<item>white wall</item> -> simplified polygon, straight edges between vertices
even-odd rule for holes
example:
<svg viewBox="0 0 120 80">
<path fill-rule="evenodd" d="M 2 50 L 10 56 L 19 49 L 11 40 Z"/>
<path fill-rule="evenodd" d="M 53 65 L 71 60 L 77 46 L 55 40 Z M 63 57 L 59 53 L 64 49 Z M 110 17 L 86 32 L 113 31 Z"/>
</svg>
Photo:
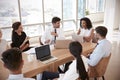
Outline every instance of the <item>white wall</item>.
<svg viewBox="0 0 120 80">
<path fill-rule="evenodd" d="M 117 29 L 119 28 L 120 20 L 120 0 L 106 0 L 105 6 L 105 10 L 104 14 L 105 12 L 104 17 L 104 24 L 107 28 L 108 26 L 108 29 L 112 30 Z"/>
<path fill-rule="evenodd" d="M 115 9 L 115 14 L 114 18 L 115 16 L 114 21 L 114 25 L 113 29 L 118 29 L 119 28 L 120 20 L 120 0 L 116 0 Z"/>
<path fill-rule="evenodd" d="M 118 9 L 119 13 L 118 16 L 119 14 L 118 20 L 119 18 L 119 30 L 120 28 L 120 0 L 118 0 L 118 4 L 119 8 Z"/>
<path fill-rule="evenodd" d="M 104 18 L 104 13 L 102 12 L 98 13 L 93 13 L 89 15 L 85 16 L 89 18 L 91 18 L 89 19 L 93 22 L 103 22 Z"/>
<path fill-rule="evenodd" d="M 106 0 L 105 5 L 105 9 L 104 14 L 105 12 L 104 17 L 104 24 L 108 29 L 113 30 L 114 18 L 115 12 L 114 14 L 115 10 L 115 6 L 114 8 L 115 4 L 115 0 Z"/>
<path fill-rule="evenodd" d="M 120 16 L 119 16 L 119 31 L 120 31 Z M 120 14 L 120 10 L 119 10 L 119 14 Z M 119 8 L 120 9 L 120 8 Z"/>
</svg>

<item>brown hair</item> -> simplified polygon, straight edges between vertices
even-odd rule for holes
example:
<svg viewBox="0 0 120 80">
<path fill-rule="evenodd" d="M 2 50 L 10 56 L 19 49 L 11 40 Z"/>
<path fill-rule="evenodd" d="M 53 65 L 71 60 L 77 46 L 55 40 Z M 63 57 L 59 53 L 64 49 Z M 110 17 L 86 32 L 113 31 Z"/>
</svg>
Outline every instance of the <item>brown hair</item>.
<svg viewBox="0 0 120 80">
<path fill-rule="evenodd" d="M 21 64 L 22 58 L 22 52 L 17 48 L 11 48 L 13 49 L 9 49 L 2 53 L 2 60 L 7 68 L 10 70 L 15 71 L 13 70 L 18 70 Z"/>
</svg>

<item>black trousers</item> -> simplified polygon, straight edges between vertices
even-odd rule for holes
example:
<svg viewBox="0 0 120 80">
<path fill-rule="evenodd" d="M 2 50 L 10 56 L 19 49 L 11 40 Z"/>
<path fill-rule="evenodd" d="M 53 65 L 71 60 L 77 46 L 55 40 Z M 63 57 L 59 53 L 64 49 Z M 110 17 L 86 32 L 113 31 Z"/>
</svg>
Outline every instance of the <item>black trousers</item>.
<svg viewBox="0 0 120 80">
<path fill-rule="evenodd" d="M 24 52 L 30 49 L 31 48 L 33 47 L 29 47 L 24 50 L 22 51 Z"/>
<path fill-rule="evenodd" d="M 68 70 L 69 66 L 72 62 L 71 60 L 70 62 L 68 62 L 65 64 L 64 73 Z"/>
<path fill-rule="evenodd" d="M 42 76 L 42 80 L 46 80 L 50 79 L 51 80 L 57 78 L 59 78 L 59 73 L 57 72 L 52 72 L 44 71 Z"/>
</svg>

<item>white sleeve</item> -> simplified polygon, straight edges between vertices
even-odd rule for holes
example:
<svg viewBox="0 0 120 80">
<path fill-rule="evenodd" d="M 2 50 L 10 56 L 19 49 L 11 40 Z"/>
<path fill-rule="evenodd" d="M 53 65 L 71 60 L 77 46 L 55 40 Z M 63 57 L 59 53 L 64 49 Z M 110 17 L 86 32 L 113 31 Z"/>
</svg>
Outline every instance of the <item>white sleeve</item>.
<svg viewBox="0 0 120 80">
<path fill-rule="evenodd" d="M 76 80 L 79 76 L 78 72 L 77 74 L 76 65 L 76 60 L 74 60 L 69 67 L 68 71 L 64 74 L 64 76 L 62 80 Z"/>
<path fill-rule="evenodd" d="M 44 45 L 45 43 L 45 41 L 50 39 L 51 41 L 51 29 L 47 28 L 49 29 L 46 29 L 44 33 L 41 37 L 41 41 Z"/>
</svg>

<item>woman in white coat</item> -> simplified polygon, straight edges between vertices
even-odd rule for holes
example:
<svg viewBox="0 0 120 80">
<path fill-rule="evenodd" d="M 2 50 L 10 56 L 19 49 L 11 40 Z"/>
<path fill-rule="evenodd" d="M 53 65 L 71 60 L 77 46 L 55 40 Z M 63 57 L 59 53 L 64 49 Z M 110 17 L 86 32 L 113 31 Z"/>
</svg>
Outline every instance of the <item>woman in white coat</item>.
<svg viewBox="0 0 120 80">
<path fill-rule="evenodd" d="M 84 63 L 82 59 L 84 57 L 81 55 L 82 51 L 82 46 L 79 42 L 75 41 L 76 42 L 71 42 L 69 46 L 70 53 L 74 56 L 75 60 L 71 63 L 68 70 L 64 75 L 65 76 L 61 76 L 60 74 L 60 78 L 57 80 L 75 80 L 79 78 L 82 80 L 89 80 L 88 75 L 86 71 L 86 69 L 84 65 L 85 61 Z"/>
</svg>

